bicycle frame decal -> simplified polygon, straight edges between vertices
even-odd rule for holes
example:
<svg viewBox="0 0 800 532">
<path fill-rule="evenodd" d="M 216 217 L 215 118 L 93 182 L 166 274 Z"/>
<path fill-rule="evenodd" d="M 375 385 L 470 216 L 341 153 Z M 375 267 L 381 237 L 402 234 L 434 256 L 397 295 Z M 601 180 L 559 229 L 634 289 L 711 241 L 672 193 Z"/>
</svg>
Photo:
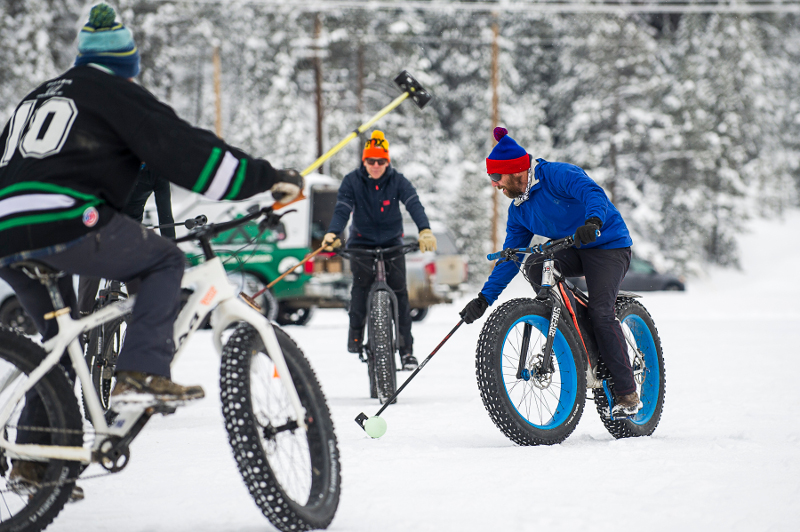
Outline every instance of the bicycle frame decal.
<svg viewBox="0 0 800 532">
<path fill-rule="evenodd" d="M 542 278 L 542 287 L 552 287 L 555 282 L 555 277 L 553 269 L 553 265 L 554 261 L 551 259 L 547 259 L 543 261 Z"/>
<path fill-rule="evenodd" d="M 548 335 L 549 338 L 553 338 L 555 336 L 559 319 L 560 319 L 560 315 L 561 311 L 560 306 L 554 304 L 553 309 L 553 313 L 549 328 Z"/>
<path fill-rule="evenodd" d="M 217 292 L 213 285 L 208 291 L 201 301 L 201 304 L 205 305 L 209 305 L 213 299 Z"/>
</svg>

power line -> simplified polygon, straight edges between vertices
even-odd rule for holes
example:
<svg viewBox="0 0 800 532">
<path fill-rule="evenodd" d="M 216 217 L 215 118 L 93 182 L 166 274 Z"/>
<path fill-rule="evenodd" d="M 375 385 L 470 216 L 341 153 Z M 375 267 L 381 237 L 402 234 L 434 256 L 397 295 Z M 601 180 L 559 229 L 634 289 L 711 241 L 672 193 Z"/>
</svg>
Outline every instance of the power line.
<svg viewBox="0 0 800 532">
<path fill-rule="evenodd" d="M 427 0 L 410 0 L 399 2 L 388 0 L 368 0 L 364 1 L 352 0 L 300 0 L 290 4 L 283 0 L 240 0 L 239 4 L 259 5 L 287 11 L 326 12 L 348 10 L 377 10 L 460 12 L 501 12 L 516 13 L 525 12 L 562 14 L 579 13 L 612 14 L 647 13 L 672 14 L 707 13 L 733 14 L 782 13 L 800 13 L 800 2 L 793 0 L 775 2 L 754 0 L 742 2 L 731 1 L 719 3 L 705 0 L 698 2 L 582 2 L 563 0 L 548 0 L 536 2 L 515 1 L 477 2 Z M 212 4 L 230 4 L 230 0 L 156 0 L 167 3 Z"/>
</svg>

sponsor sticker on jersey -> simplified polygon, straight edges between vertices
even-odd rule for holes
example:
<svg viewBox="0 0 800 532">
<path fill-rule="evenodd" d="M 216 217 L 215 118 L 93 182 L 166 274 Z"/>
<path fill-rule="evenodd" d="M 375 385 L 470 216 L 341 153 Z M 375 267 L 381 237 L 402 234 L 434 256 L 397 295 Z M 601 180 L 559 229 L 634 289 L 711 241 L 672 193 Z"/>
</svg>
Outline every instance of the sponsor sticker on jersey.
<svg viewBox="0 0 800 532">
<path fill-rule="evenodd" d="M 95 207 L 89 207 L 83 212 L 82 219 L 83 222 L 86 227 L 92 227 L 96 225 L 99 220 L 99 213 Z"/>
</svg>

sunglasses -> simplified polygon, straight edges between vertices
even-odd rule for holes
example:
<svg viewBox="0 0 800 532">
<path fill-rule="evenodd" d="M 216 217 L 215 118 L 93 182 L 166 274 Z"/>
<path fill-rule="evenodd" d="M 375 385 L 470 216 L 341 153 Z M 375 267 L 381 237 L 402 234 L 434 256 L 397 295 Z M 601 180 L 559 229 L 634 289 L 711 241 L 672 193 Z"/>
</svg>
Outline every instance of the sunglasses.
<svg viewBox="0 0 800 532">
<path fill-rule="evenodd" d="M 364 160 L 364 161 L 366 165 L 371 165 L 369 166 L 376 165 L 383 166 L 387 164 L 388 164 L 388 160 L 384 158 L 368 158 Z"/>
<path fill-rule="evenodd" d="M 502 176 L 502 174 L 498 173 L 490 173 L 489 175 L 490 179 L 494 182 L 498 182 L 501 180 Z"/>
</svg>

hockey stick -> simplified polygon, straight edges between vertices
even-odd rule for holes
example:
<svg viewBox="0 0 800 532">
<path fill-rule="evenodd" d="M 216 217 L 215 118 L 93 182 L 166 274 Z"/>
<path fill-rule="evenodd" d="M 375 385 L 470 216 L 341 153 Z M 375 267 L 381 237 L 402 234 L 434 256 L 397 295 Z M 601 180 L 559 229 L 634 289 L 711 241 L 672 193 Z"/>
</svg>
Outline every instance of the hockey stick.
<svg viewBox="0 0 800 532">
<path fill-rule="evenodd" d="M 247 296 L 244 292 L 240 292 L 240 296 L 251 306 L 257 310 L 261 310 L 261 307 L 255 301 L 255 299 L 291 273 L 297 268 L 310 260 L 324 249 L 327 245 L 323 245 L 310 254 L 306 255 L 306 257 L 278 277 L 263 288 L 251 296 Z"/>
<path fill-rule="evenodd" d="M 428 362 L 449 339 L 464 322 L 463 318 L 456 325 L 439 344 L 423 361 L 417 368 L 389 399 L 388 399 L 373 417 L 379 417 L 382 412 L 386 409 L 410 382 L 423 368 Z M 369 419 L 362 411 L 355 419 L 356 422 L 360 427 L 366 431 L 364 423 Z"/>
</svg>

